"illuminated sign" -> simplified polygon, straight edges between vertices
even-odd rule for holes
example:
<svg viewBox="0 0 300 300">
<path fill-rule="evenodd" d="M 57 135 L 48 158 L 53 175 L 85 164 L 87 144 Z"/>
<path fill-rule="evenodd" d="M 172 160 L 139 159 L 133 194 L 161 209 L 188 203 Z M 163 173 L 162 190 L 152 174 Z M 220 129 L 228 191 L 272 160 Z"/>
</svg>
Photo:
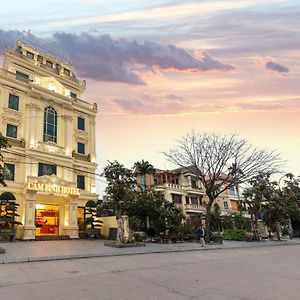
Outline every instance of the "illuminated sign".
<svg viewBox="0 0 300 300">
<path fill-rule="evenodd" d="M 29 182 L 28 185 L 28 190 L 35 191 L 45 192 L 52 193 L 64 194 L 77 195 L 79 196 L 80 195 L 80 191 L 78 188 L 62 186 L 54 184 L 47 184 L 41 183 Z"/>
</svg>

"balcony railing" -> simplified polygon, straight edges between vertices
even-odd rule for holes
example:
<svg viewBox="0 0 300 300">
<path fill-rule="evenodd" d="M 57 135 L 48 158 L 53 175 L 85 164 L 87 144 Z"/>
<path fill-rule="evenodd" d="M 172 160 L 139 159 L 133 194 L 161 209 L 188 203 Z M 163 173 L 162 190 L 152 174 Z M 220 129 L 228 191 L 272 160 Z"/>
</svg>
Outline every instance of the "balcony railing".
<svg viewBox="0 0 300 300">
<path fill-rule="evenodd" d="M 24 140 L 20 140 L 7 137 L 8 143 L 11 146 L 22 148 L 25 148 L 25 142 Z"/>
<path fill-rule="evenodd" d="M 72 153 L 72 157 L 79 160 L 90 162 L 91 158 L 90 154 L 87 155 L 78 153 L 73 151 Z"/>
<path fill-rule="evenodd" d="M 186 204 L 184 205 L 185 211 L 192 211 L 203 212 L 207 209 L 204 206 L 196 204 Z"/>
</svg>

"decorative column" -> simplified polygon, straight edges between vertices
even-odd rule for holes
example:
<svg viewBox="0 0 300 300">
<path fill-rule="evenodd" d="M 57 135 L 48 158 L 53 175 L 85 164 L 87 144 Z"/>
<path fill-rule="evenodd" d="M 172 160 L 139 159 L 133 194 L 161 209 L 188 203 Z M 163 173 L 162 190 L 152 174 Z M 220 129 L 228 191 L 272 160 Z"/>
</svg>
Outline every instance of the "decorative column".
<svg viewBox="0 0 300 300">
<path fill-rule="evenodd" d="M 29 141 L 29 147 L 32 148 L 36 148 L 37 144 L 37 128 L 40 127 L 37 123 L 38 118 L 37 117 L 37 113 L 40 109 L 40 107 L 39 106 L 32 103 L 28 104 L 26 104 L 26 109 L 30 110 L 29 111 L 30 122 L 28 122 L 27 133 L 27 141 Z"/>
<path fill-rule="evenodd" d="M 36 192 L 27 192 L 25 195 L 25 216 L 23 230 L 23 239 L 26 240 L 31 240 L 35 239 L 35 228 L 36 230 L 35 223 L 35 206 L 36 202 L 35 200 L 36 196 Z"/>
<path fill-rule="evenodd" d="M 96 137 L 95 134 L 95 119 L 93 116 L 90 120 L 90 135 L 89 133 L 90 150 L 91 162 L 96 162 L 96 157 L 95 153 L 96 149 L 95 142 Z"/>
<path fill-rule="evenodd" d="M 72 151 L 73 133 L 72 127 L 73 117 L 69 115 L 65 115 L 61 118 L 63 118 L 65 122 L 65 147 L 66 155 L 70 156 L 72 155 Z"/>
<path fill-rule="evenodd" d="M 70 198 L 66 198 L 65 211 L 65 218 L 64 222 L 65 227 L 64 228 L 65 234 L 69 235 L 71 237 L 70 238 L 74 239 L 79 237 L 79 232 L 77 216 L 78 216 L 78 200 L 77 202 L 78 197 L 76 196 L 71 196 L 70 194 Z"/>
</svg>

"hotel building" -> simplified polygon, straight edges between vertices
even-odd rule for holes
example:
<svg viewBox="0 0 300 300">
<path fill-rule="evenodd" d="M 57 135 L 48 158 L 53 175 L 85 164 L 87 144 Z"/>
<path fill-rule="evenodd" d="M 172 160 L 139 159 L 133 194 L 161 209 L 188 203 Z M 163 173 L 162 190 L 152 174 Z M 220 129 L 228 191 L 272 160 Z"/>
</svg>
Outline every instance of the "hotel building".
<svg viewBox="0 0 300 300">
<path fill-rule="evenodd" d="M 86 82 L 76 78 L 73 67 L 66 61 L 17 40 L 15 51 L 6 46 L 3 63 L 3 67 L 0 71 L 0 131 L 6 136 L 11 147 L 2 150 L 5 166 L 6 187 L 0 186 L 0 192 L 9 191 L 14 194 L 20 207 L 18 209 L 18 220 L 24 225 L 18 226 L 17 238 L 29 240 L 34 239 L 38 236 L 67 236 L 71 238 L 78 238 L 78 224 L 82 222 L 84 206 L 88 200 L 96 200 L 98 196 L 95 192 L 95 173 L 96 169 L 95 144 L 95 119 L 97 112 L 97 105 L 80 100 L 86 88 Z"/>
</svg>

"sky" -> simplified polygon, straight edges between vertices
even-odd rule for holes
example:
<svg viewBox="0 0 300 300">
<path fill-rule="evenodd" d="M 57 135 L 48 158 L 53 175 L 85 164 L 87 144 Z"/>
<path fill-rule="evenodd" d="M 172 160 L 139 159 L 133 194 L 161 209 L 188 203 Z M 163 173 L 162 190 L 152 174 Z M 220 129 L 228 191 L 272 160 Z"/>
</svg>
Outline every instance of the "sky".
<svg viewBox="0 0 300 300">
<path fill-rule="evenodd" d="M 287 161 L 286 170 L 300 176 L 300 80 L 300 0 L 200 0 L 196 1 L 182 0 L 154 0 L 150 1 L 130 0 L 32 0 L 25 1 L 12 0 L 1 3 L 0 16 L 0 48 L 7 44 L 13 45 L 16 38 L 22 31 L 27 31 L 52 43 L 67 54 L 75 68 L 77 77 L 87 80 L 87 89 L 82 100 L 98 103 L 99 110 L 96 121 L 97 131 L 97 150 L 98 174 L 109 161 L 117 160 L 129 167 L 136 161 L 145 159 L 161 170 L 174 168 L 161 153 L 174 145 L 177 139 L 193 130 L 199 132 L 237 133 L 241 138 L 245 138 L 256 147 L 280 152 L 283 159 Z M 102 193 L 104 184 L 100 177 L 97 181 L 97 191 Z"/>
</svg>

